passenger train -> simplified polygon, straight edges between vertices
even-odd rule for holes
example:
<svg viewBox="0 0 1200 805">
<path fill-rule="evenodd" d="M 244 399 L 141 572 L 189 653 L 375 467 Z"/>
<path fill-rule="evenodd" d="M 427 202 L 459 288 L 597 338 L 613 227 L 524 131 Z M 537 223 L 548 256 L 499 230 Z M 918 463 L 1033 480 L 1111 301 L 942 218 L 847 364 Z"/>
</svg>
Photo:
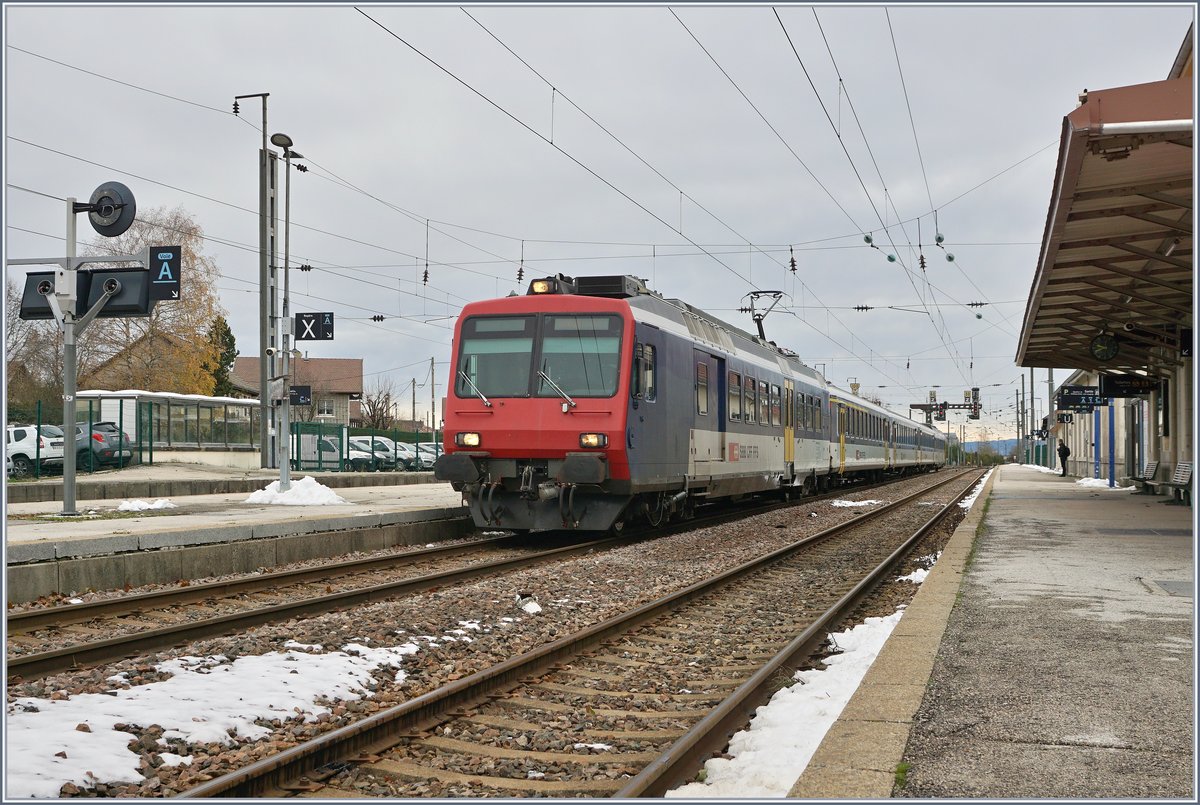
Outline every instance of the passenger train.
<svg viewBox="0 0 1200 805">
<path fill-rule="evenodd" d="M 698 503 L 769 493 L 787 496 L 809 494 L 855 480 L 933 470 L 944 464 L 945 438 L 937 431 L 833 386 L 790 351 L 723 322 L 682 301 L 664 298 L 633 276 L 557 277 L 532 280 L 526 294 L 467 304 L 456 322 L 449 391 L 443 402 L 446 453 L 434 464 L 435 476 L 461 491 L 477 526 L 523 531 L 559 529 L 614 531 L 639 518 L 656 525 L 676 517 L 690 517 Z"/>
</svg>

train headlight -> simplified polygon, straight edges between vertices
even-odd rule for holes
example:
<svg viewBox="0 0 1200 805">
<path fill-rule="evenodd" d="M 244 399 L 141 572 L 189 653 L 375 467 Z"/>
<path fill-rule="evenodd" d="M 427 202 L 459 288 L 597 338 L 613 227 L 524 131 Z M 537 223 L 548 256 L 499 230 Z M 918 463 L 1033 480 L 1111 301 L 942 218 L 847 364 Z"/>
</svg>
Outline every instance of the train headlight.
<svg viewBox="0 0 1200 805">
<path fill-rule="evenodd" d="M 455 439 L 456 445 L 464 447 L 478 447 L 481 441 L 479 433 L 473 432 L 461 432 L 456 434 Z"/>
<path fill-rule="evenodd" d="M 555 292 L 555 282 L 551 279 L 544 279 L 542 280 L 536 280 L 531 283 L 531 292 L 534 294 L 543 294 Z"/>
<path fill-rule="evenodd" d="M 606 434 L 598 433 L 582 433 L 579 438 L 580 447 L 585 448 L 602 448 L 607 446 L 608 439 Z"/>
</svg>

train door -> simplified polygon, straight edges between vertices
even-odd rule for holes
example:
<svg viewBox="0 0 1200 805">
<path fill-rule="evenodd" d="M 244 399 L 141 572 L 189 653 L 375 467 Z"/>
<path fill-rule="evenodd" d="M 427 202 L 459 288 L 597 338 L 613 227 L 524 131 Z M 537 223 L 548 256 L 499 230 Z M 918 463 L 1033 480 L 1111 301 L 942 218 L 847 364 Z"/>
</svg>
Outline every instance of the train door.
<svg viewBox="0 0 1200 805">
<path fill-rule="evenodd" d="M 626 440 L 631 479 L 634 483 L 647 484 L 670 482 L 681 483 L 688 467 L 687 454 L 687 434 L 681 429 L 692 417 L 684 419 L 680 391 L 681 375 L 679 354 L 672 361 L 665 338 L 658 328 L 638 322 L 635 329 L 633 376 Z"/>
<path fill-rule="evenodd" d="M 786 465 L 794 465 L 795 457 L 794 425 L 795 405 L 794 381 L 790 380 L 784 380 L 784 389 L 782 398 L 785 454 L 784 459 Z"/>
<path fill-rule="evenodd" d="M 692 374 L 694 397 L 692 404 L 692 421 L 690 454 L 694 468 L 693 472 L 701 475 L 710 474 L 714 468 L 714 463 L 724 460 L 725 425 L 724 406 L 724 360 L 701 350 L 693 349 Z"/>
<path fill-rule="evenodd" d="M 846 436 L 847 420 L 847 411 L 845 406 L 839 403 L 837 409 L 838 448 L 839 462 L 839 473 L 845 473 Z"/>
<path fill-rule="evenodd" d="M 895 423 L 891 420 L 883 420 L 883 465 L 891 470 L 896 460 L 896 428 Z"/>
</svg>

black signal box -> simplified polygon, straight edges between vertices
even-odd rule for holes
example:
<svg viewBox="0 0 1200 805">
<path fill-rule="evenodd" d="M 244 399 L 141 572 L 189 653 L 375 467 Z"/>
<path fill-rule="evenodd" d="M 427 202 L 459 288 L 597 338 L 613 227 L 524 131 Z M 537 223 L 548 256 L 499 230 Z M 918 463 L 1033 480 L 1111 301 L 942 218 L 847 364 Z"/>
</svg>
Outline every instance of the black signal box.
<svg viewBox="0 0 1200 805">
<path fill-rule="evenodd" d="M 21 303 L 19 318 L 23 320 L 44 320 L 53 319 L 54 315 L 48 300 L 48 295 L 39 292 L 39 286 L 43 283 L 48 283 L 49 294 L 53 294 L 55 278 L 55 272 L 51 271 L 31 272 L 26 275 Z M 77 299 L 87 299 L 90 278 L 86 272 L 77 272 L 76 277 L 77 293 Z"/>
<path fill-rule="evenodd" d="M 149 316 L 152 305 L 150 298 L 150 285 L 148 272 L 140 268 L 119 268 L 85 272 L 91 274 L 91 281 L 85 305 L 81 305 L 77 312 L 81 315 L 91 308 L 103 295 L 106 283 L 110 280 L 115 280 L 120 283 L 120 290 L 108 300 L 97 317 L 128 317 Z"/>
</svg>

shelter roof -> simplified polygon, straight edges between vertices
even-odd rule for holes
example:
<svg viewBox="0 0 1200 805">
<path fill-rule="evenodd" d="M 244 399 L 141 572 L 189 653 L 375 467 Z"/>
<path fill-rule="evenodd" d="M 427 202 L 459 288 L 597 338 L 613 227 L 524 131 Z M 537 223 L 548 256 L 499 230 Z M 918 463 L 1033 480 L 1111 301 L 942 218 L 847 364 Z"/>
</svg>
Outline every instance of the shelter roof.
<svg viewBox="0 0 1200 805">
<path fill-rule="evenodd" d="M 1193 180 L 1193 95 L 1191 78 L 1174 78 L 1157 82 L 1083 93 L 1080 106 L 1064 118 L 1057 168 L 1037 270 L 1031 288 L 1017 354 L 1017 365 L 1163 373 L 1180 364 L 1181 330 L 1192 327 L 1193 263 L 1192 228 Z M 1117 336 L 1119 353 L 1107 361 L 1098 359 L 1088 350 L 1092 340 L 1103 332 Z"/>
</svg>

